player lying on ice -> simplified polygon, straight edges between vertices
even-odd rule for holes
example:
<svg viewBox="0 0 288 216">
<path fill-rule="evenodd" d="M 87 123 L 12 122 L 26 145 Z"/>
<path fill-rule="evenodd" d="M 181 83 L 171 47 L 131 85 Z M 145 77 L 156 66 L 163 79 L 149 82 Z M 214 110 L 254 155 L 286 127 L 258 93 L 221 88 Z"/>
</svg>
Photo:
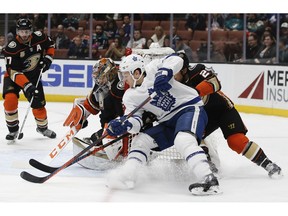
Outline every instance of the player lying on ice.
<svg viewBox="0 0 288 216">
<path fill-rule="evenodd" d="M 130 88 L 125 93 L 123 97 L 123 103 L 125 107 L 125 115 L 110 121 L 106 131 L 110 136 L 117 136 L 128 132 L 134 134 L 139 132 L 142 125 L 142 115 L 144 111 L 149 111 L 156 115 L 158 124 L 140 133 L 133 138 L 127 159 L 122 167 L 108 176 L 107 186 L 110 188 L 120 188 L 125 189 L 134 187 L 139 173 L 142 166 L 147 164 L 147 160 L 151 149 L 158 148 L 163 150 L 174 145 L 176 149 L 186 160 L 189 168 L 186 172 L 192 172 L 197 177 L 197 182 L 192 183 L 189 187 L 189 189 L 193 195 L 208 195 L 220 193 L 219 184 L 217 179 L 210 169 L 205 153 L 199 145 L 208 119 L 200 96 L 196 90 L 180 83 L 173 78 L 173 75 L 180 71 L 183 66 L 183 59 L 176 55 L 171 55 L 161 59 L 155 59 L 145 66 L 143 58 L 139 55 L 131 54 L 121 61 L 119 68 L 123 81 L 127 83 Z M 123 122 L 122 121 L 128 113 L 129 113 L 143 101 L 154 92 L 158 93 L 150 101 L 141 108 L 131 117 Z"/>
<path fill-rule="evenodd" d="M 256 143 L 250 140 L 246 135 L 247 131 L 248 131 L 242 120 L 240 115 L 234 106 L 233 102 L 221 90 L 221 84 L 212 68 L 208 68 L 202 64 L 198 64 L 192 67 L 189 66 L 189 62 L 187 57 L 183 52 L 178 54 L 184 61 L 183 67 L 174 77 L 175 79 L 188 86 L 195 88 L 201 96 L 204 103 L 204 108 L 208 116 L 209 121 L 208 121 L 203 138 L 204 139 L 220 127 L 224 137 L 227 141 L 229 147 L 234 151 L 244 156 L 255 164 L 264 168 L 268 173 L 269 177 L 277 178 L 282 176 L 281 169 L 278 165 L 272 162 L 266 155 L 263 149 Z M 212 144 L 206 143 L 210 150 L 214 150 Z M 217 160 L 217 155 L 213 154 L 213 155 Z M 217 169 L 213 170 L 217 172 Z M 217 164 L 217 162 L 213 161 Z"/>
</svg>

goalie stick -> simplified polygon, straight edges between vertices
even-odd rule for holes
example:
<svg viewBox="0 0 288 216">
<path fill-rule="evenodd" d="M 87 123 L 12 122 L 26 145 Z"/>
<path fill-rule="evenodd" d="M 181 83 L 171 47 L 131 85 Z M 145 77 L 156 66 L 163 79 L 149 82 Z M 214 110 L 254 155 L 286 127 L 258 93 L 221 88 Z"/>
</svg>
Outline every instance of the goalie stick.
<svg viewBox="0 0 288 216">
<path fill-rule="evenodd" d="M 44 164 L 34 159 L 30 159 L 29 162 L 30 165 L 35 168 L 42 171 L 47 173 L 51 173 L 55 171 L 61 167 L 52 167 Z M 86 158 L 87 157 L 94 154 L 100 150 L 102 149 L 97 148 L 81 156 L 80 156 L 78 160 L 74 162 L 69 165 L 70 166 L 79 161 Z M 107 146 L 106 147 L 111 145 L 125 137 L 126 137 L 130 134 L 128 133 L 126 133 L 107 143 L 106 142 Z M 88 145 L 90 144 L 76 137 L 74 138 L 77 139 L 82 142 Z"/>
<path fill-rule="evenodd" d="M 60 153 L 67 145 L 75 136 L 78 132 L 78 131 L 75 126 L 74 126 L 70 128 L 59 142 L 55 146 L 49 153 L 43 161 L 44 161 L 44 163 L 50 164 Z"/>
<path fill-rule="evenodd" d="M 93 147 L 99 144 L 104 138 L 108 136 L 108 133 L 104 133 L 100 138 L 93 143 L 88 146 L 80 152 L 65 163 L 61 166 L 59 167 L 53 172 L 46 176 L 42 177 L 35 176 L 25 171 L 21 171 L 20 175 L 23 179 L 33 183 L 43 183 L 50 179 L 50 178 L 54 176 L 62 170 L 79 161 L 79 160 L 83 154 L 87 152 Z M 129 118 L 133 115 L 147 103 L 156 95 L 156 92 L 153 92 L 152 94 L 145 99 L 142 103 L 129 113 L 126 117 L 122 122 L 126 121 Z M 108 143 L 102 146 L 94 149 L 96 151 L 97 148 L 99 151 L 103 149 L 108 146 Z"/>
</svg>

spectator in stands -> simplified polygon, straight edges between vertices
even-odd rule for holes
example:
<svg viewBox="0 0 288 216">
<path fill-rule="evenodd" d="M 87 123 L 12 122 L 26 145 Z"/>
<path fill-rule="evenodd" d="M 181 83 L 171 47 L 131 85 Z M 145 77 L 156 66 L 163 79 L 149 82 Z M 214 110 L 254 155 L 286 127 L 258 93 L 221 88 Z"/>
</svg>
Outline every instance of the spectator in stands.
<svg viewBox="0 0 288 216">
<path fill-rule="evenodd" d="M 87 44 L 83 43 L 81 38 L 78 36 L 77 35 L 71 43 L 69 47 L 68 56 L 70 58 L 83 59 L 88 57 L 89 52 L 89 48 L 88 48 Z"/>
<path fill-rule="evenodd" d="M 270 34 L 271 35 L 267 34 L 269 35 L 264 36 L 263 45 L 259 50 L 257 54 L 255 59 L 254 60 L 255 63 L 275 63 L 276 55 L 276 45 L 274 37 Z"/>
<path fill-rule="evenodd" d="M 203 61 L 207 61 L 208 57 L 207 59 L 207 41 L 203 41 L 202 43 L 201 41 L 200 47 L 197 49 L 196 54 L 197 52 L 198 61 L 203 62 Z M 212 43 L 210 49 L 212 52 Z"/>
<path fill-rule="evenodd" d="M 175 52 L 181 52 L 179 51 L 185 52 L 186 55 L 189 61 L 189 63 L 193 62 L 193 56 L 192 49 L 184 42 L 180 36 L 176 36 L 175 39 L 176 44 L 175 48 Z"/>
<path fill-rule="evenodd" d="M 204 31 L 206 30 L 207 16 L 208 15 L 200 14 L 188 14 L 187 16 L 187 20 L 185 26 L 188 31 L 193 32 L 196 30 Z"/>
<path fill-rule="evenodd" d="M 107 20 L 104 27 L 104 31 L 106 34 L 108 38 L 108 40 L 112 40 L 115 39 L 116 34 L 118 29 L 116 22 L 114 19 L 111 18 Z"/>
<path fill-rule="evenodd" d="M 114 42 L 111 43 L 108 49 L 105 54 L 105 55 L 106 58 L 110 58 L 115 61 L 121 61 L 121 59 L 125 54 L 125 48 L 122 44 L 121 38 L 116 37 L 114 41 Z"/>
<path fill-rule="evenodd" d="M 95 32 L 92 37 L 92 46 L 93 48 L 98 50 L 103 49 L 107 49 L 108 47 L 108 38 L 105 32 L 104 33 L 103 25 L 99 24 L 97 24 L 95 28 Z"/>
<path fill-rule="evenodd" d="M 279 62 L 282 63 L 288 63 L 288 48 L 286 44 L 287 40 L 285 37 L 281 37 L 279 43 Z"/>
<path fill-rule="evenodd" d="M 48 28 L 45 26 L 43 29 L 43 33 L 47 35 L 48 35 Z M 50 36 L 50 35 L 49 34 L 49 36 Z"/>
<path fill-rule="evenodd" d="M 177 29 L 174 25 L 172 28 L 173 33 L 172 31 L 172 46 L 171 48 L 175 50 L 176 46 L 176 42 L 175 38 L 178 36 L 177 33 Z M 166 47 L 170 47 L 170 34 L 167 34 L 165 37 L 164 42 L 164 46 Z"/>
<path fill-rule="evenodd" d="M 211 30 L 215 31 L 218 30 L 223 31 L 224 29 L 224 24 L 225 20 L 223 15 L 221 14 L 211 14 Z M 207 27 L 206 30 L 208 30 Z"/>
<path fill-rule="evenodd" d="M 70 40 L 66 34 L 64 32 L 64 26 L 60 24 L 61 25 L 58 25 L 57 29 L 57 33 L 52 38 L 55 42 L 55 48 L 58 49 L 68 49 L 70 44 Z"/>
<path fill-rule="evenodd" d="M 62 23 L 65 29 L 73 31 L 76 31 L 77 28 L 78 30 L 79 20 L 74 14 L 67 14 L 67 17 L 63 19 Z"/>
<path fill-rule="evenodd" d="M 129 15 L 124 15 L 123 17 L 123 21 L 122 28 L 123 28 L 125 33 L 125 37 L 131 38 L 130 37 L 131 31 L 131 27 L 132 23 L 131 25 L 131 20 Z M 134 28 L 135 30 L 135 25 Z"/>
<path fill-rule="evenodd" d="M 72 41 L 74 41 L 76 37 L 80 37 L 82 41 L 82 43 L 86 44 L 88 47 L 89 39 L 90 39 L 89 35 L 87 35 L 86 36 L 85 31 L 83 27 L 78 27 L 77 32 L 78 30 L 78 35 L 73 38 Z"/>
<path fill-rule="evenodd" d="M 126 36 L 125 37 L 125 32 L 124 28 L 120 27 L 117 32 L 116 37 L 121 38 L 122 44 L 125 48 L 126 47 L 130 39 L 130 37 Z"/>
<path fill-rule="evenodd" d="M 251 60 L 252 58 L 254 62 L 254 58 L 255 59 L 258 52 L 261 46 L 259 42 L 258 37 L 256 33 L 253 32 L 249 34 L 247 39 L 246 56 L 247 61 L 249 62 L 249 58 Z"/>
<path fill-rule="evenodd" d="M 129 42 L 128 42 L 126 47 L 128 48 L 143 49 L 145 46 L 146 42 L 146 38 L 142 37 L 142 33 L 140 29 L 136 29 L 135 28 L 133 36 L 134 34 L 133 40 L 129 40 Z"/>
<path fill-rule="evenodd" d="M 156 26 L 155 28 L 155 32 L 151 37 L 152 42 L 156 42 L 159 43 L 160 47 L 164 47 L 164 40 L 166 36 L 166 34 L 164 32 L 163 28 L 160 26 Z"/>
<path fill-rule="evenodd" d="M 234 14 L 229 14 L 225 21 L 225 28 L 228 30 L 234 31 L 236 30 L 238 31 L 243 30 L 243 14 L 235 13 L 236 14 L 232 13 Z"/>
<path fill-rule="evenodd" d="M 2 54 L 2 50 L 5 46 L 5 38 L 2 34 L 0 37 L 0 54 L 1 58 L 3 55 Z"/>
<path fill-rule="evenodd" d="M 285 43 L 287 46 L 288 42 L 288 23 L 287 22 L 283 22 L 281 25 L 280 36 L 281 37 L 286 39 Z"/>
</svg>

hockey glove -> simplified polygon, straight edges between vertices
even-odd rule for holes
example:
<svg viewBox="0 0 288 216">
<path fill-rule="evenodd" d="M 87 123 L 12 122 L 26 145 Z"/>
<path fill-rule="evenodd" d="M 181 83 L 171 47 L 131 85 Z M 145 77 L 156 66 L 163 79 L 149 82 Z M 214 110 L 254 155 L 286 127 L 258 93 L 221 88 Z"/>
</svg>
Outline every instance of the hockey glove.
<svg viewBox="0 0 288 216">
<path fill-rule="evenodd" d="M 43 68 L 42 66 L 43 70 L 42 73 L 43 71 L 43 73 L 48 70 L 49 70 L 50 67 L 52 63 L 53 59 L 51 56 L 47 55 L 45 55 L 45 56 L 42 61 L 43 61 Z"/>
<path fill-rule="evenodd" d="M 161 69 L 160 67 L 160 71 L 157 72 L 155 76 L 154 86 L 154 90 L 157 92 L 163 91 L 167 91 L 172 88 L 171 84 L 169 84 L 169 80 L 172 78 L 173 74 L 172 70 L 166 69 L 161 71 Z"/>
<path fill-rule="evenodd" d="M 127 120 L 125 120 L 126 118 L 126 116 L 123 116 L 117 119 L 111 120 L 108 125 L 108 128 L 106 130 L 108 134 L 108 135 L 112 136 L 116 136 L 121 135 L 125 133 L 132 128 L 133 125 Z"/>
<path fill-rule="evenodd" d="M 30 102 L 32 98 L 33 97 L 34 97 L 33 100 L 37 100 L 39 97 L 39 91 L 37 89 L 32 83 L 29 82 L 25 84 L 23 90 L 26 97 Z"/>
<path fill-rule="evenodd" d="M 87 118 L 90 114 L 85 108 L 82 104 L 75 104 L 71 111 L 69 115 L 63 124 L 63 126 L 71 126 L 69 127 L 75 126 L 76 130 L 78 131 L 83 128 L 87 127 L 88 123 Z"/>
</svg>

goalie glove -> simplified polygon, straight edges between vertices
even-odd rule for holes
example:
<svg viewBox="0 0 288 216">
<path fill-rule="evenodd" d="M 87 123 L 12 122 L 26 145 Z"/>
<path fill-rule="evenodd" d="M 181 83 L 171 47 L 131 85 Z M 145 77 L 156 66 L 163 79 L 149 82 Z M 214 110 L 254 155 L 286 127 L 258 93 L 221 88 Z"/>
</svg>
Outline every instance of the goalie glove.
<svg viewBox="0 0 288 216">
<path fill-rule="evenodd" d="M 109 122 L 108 127 L 106 130 L 108 134 L 108 135 L 112 136 L 116 136 L 121 135 L 125 133 L 133 127 L 132 123 L 127 120 L 126 121 L 126 116 L 122 116 L 122 117 L 112 120 Z"/>
<path fill-rule="evenodd" d="M 75 99 L 73 107 L 69 115 L 63 124 L 63 126 L 71 126 L 69 127 L 75 126 L 76 130 L 78 131 L 83 128 L 85 128 L 88 124 L 88 123 L 87 119 L 90 114 L 90 112 L 86 110 L 83 104 L 82 105 L 79 99 Z"/>
<path fill-rule="evenodd" d="M 170 69 L 164 68 L 160 68 L 158 72 L 156 73 L 155 77 L 154 86 L 154 90 L 157 92 L 163 91 L 167 91 L 172 88 L 171 84 L 169 84 L 169 80 L 172 78 L 173 74 L 172 70 Z"/>
</svg>

